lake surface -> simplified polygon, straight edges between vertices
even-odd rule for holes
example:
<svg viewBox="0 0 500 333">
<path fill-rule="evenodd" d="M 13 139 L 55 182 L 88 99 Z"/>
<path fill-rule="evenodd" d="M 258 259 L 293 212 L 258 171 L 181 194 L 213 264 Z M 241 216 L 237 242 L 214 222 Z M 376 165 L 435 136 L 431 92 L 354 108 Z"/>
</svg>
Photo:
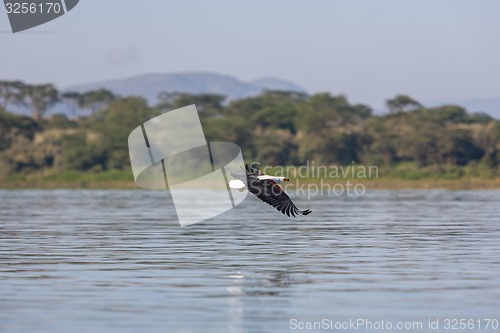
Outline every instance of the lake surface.
<svg viewBox="0 0 500 333">
<path fill-rule="evenodd" d="M 493 320 L 485 330 L 488 319 L 500 320 L 500 191 L 390 191 L 368 190 L 364 196 L 320 196 L 294 199 L 299 207 L 312 209 L 312 215 L 297 219 L 287 218 L 250 196 L 237 208 L 214 219 L 183 228 L 177 222 L 175 212 L 166 192 L 134 190 L 0 190 L 0 332 L 295 332 L 320 323 L 325 331 L 355 331 L 345 323 L 360 320 L 356 331 L 372 331 L 383 321 L 392 324 L 417 325 L 405 331 L 432 332 L 429 320 L 444 331 L 447 319 L 474 319 L 468 331 L 500 331 Z"/>
</svg>

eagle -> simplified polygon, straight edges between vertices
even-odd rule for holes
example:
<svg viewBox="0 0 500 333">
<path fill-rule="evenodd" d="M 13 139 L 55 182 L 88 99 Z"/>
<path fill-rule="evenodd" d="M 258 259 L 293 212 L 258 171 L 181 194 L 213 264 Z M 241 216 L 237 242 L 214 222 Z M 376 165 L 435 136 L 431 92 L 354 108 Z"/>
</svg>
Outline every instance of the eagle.
<svg viewBox="0 0 500 333">
<path fill-rule="evenodd" d="M 310 209 L 303 210 L 299 210 L 288 196 L 279 185 L 285 181 L 289 181 L 289 179 L 285 177 L 272 176 L 261 173 L 258 169 L 250 168 L 246 163 L 245 170 L 233 170 L 230 175 L 235 178 L 237 178 L 229 181 L 229 188 L 236 189 L 243 192 L 247 187 L 250 193 L 251 193 L 264 202 L 272 206 L 285 215 L 295 217 L 299 215 L 307 215 L 311 213 Z"/>
</svg>

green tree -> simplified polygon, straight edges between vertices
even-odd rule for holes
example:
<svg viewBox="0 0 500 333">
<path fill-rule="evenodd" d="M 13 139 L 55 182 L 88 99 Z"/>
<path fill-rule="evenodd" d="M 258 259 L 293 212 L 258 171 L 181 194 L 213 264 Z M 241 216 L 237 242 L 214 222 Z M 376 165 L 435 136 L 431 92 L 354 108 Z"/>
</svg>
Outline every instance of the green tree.
<svg viewBox="0 0 500 333">
<path fill-rule="evenodd" d="M 103 88 L 98 90 L 88 91 L 84 93 L 79 97 L 77 101 L 80 108 L 90 109 L 92 113 L 96 113 L 103 110 L 114 101 L 119 97 L 109 90 Z"/>
<path fill-rule="evenodd" d="M 295 120 L 297 109 L 297 104 L 307 98 L 307 94 L 285 91 L 266 91 L 260 95 L 232 101 L 223 111 L 223 116 L 218 122 L 225 124 L 221 131 L 232 133 L 227 140 L 234 142 L 241 146 L 247 159 L 256 159 L 263 163 L 275 164 L 286 160 L 291 162 L 295 161 L 297 146 L 295 140 L 296 129 Z M 283 153 L 278 154 L 278 149 L 282 149 Z M 285 160 L 284 156 L 290 156 Z M 276 152 L 271 155 L 271 151 Z"/>
<path fill-rule="evenodd" d="M 10 147 L 14 140 L 18 137 L 25 137 L 29 141 L 33 140 L 35 133 L 41 130 L 40 124 L 35 121 L 30 117 L 23 116 L 17 115 L 12 114 L 5 111 L 0 106 L 0 151 L 4 150 Z"/>
<path fill-rule="evenodd" d="M 119 169 L 130 166 L 128 150 L 128 137 L 131 131 L 144 122 L 156 115 L 155 111 L 149 108 L 145 99 L 137 97 L 124 97 L 111 102 L 107 108 L 102 110 L 99 119 L 94 118 L 85 125 L 88 129 L 96 132 L 100 135 L 102 143 L 105 147 L 103 150 L 109 151 L 107 167 Z"/>
<path fill-rule="evenodd" d="M 40 85 L 24 85 L 22 89 L 22 97 L 24 104 L 28 106 L 31 110 L 34 118 L 38 120 L 42 119 L 46 112 L 56 104 L 59 100 L 59 94 L 56 88 L 51 84 L 44 84 Z"/>
<path fill-rule="evenodd" d="M 295 123 L 298 131 L 298 153 L 299 157 L 302 161 L 311 160 L 322 163 L 344 163 L 359 162 L 363 139 L 361 134 L 364 120 L 371 111 L 367 107 L 359 105 L 351 105 L 345 96 L 341 95 L 337 96 L 332 96 L 326 93 L 314 95 L 307 99 L 297 105 L 297 115 L 295 119 Z"/>
<path fill-rule="evenodd" d="M 6 111 L 10 104 L 18 105 L 22 105 L 24 101 L 23 96 L 24 83 L 21 81 L 0 81 L 0 106 Z"/>
<path fill-rule="evenodd" d="M 469 116 L 464 108 L 459 106 L 451 105 L 443 105 L 443 106 L 432 108 L 425 111 L 430 113 L 434 116 L 434 120 L 443 124 L 447 125 L 463 123 L 469 122 Z"/>
<path fill-rule="evenodd" d="M 398 113 L 415 111 L 421 109 L 422 105 L 417 101 L 410 97 L 406 95 L 398 95 L 393 98 L 386 100 L 386 105 L 391 113 Z"/>
<path fill-rule="evenodd" d="M 64 136 L 61 143 L 61 148 L 62 152 L 58 162 L 58 168 L 65 170 L 77 170 L 84 171 L 97 168 L 100 169 L 107 169 L 109 149 L 103 142 L 102 138 L 94 138 L 94 140 L 89 139 L 89 133 L 82 131 L 72 134 Z"/>
<path fill-rule="evenodd" d="M 79 92 L 74 91 L 70 91 L 62 94 L 61 93 L 61 98 L 64 103 L 70 108 L 70 112 L 74 117 L 79 109 L 84 108 L 85 104 L 85 100 L 84 95 L 79 93 Z"/>
<path fill-rule="evenodd" d="M 160 109 L 166 109 L 171 110 L 194 104 L 195 104 L 200 116 L 204 118 L 220 116 L 223 109 L 223 103 L 226 97 L 222 95 L 214 94 L 203 94 L 195 95 L 184 93 L 178 93 L 160 92 L 158 96 L 161 101 L 157 107 Z"/>
<path fill-rule="evenodd" d="M 294 135 L 296 132 L 295 119 L 297 112 L 297 105 L 306 99 L 307 95 L 299 92 L 281 91 L 267 91 L 253 99 L 258 99 L 259 108 L 253 111 L 250 117 L 250 121 L 254 122 L 258 127 L 267 128 L 277 128 L 289 130 Z"/>
<path fill-rule="evenodd" d="M 399 136 L 390 122 L 389 117 L 373 116 L 366 120 L 364 127 L 364 132 L 367 138 L 364 141 L 362 160 L 370 164 L 391 166 L 390 165 L 397 161 L 397 144 Z"/>
<path fill-rule="evenodd" d="M 294 137 L 291 132 L 283 129 L 273 129 L 269 128 L 263 130 L 255 136 L 254 143 L 257 148 L 255 152 L 255 160 L 268 165 L 284 165 L 296 162 L 297 160 L 296 154 L 297 150 L 296 144 L 294 140 Z"/>
<path fill-rule="evenodd" d="M 475 145 L 470 131 L 462 128 L 457 128 L 450 131 L 447 137 L 446 143 L 441 152 L 444 158 L 450 163 L 456 165 L 465 165 L 472 161 L 478 161 L 483 157 L 484 151 L 479 147 Z"/>
</svg>

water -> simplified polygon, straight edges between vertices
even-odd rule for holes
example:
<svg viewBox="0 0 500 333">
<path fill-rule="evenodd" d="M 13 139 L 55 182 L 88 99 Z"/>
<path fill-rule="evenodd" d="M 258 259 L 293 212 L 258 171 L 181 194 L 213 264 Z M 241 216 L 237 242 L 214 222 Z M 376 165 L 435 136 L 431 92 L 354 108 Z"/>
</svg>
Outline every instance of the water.
<svg viewBox="0 0 500 333">
<path fill-rule="evenodd" d="M 332 320 L 332 324 L 362 319 L 367 322 L 416 323 L 411 331 L 430 331 L 428 322 L 438 320 L 441 330 L 447 319 L 474 318 L 470 331 L 485 331 L 486 319 L 500 319 L 500 191 L 369 191 L 362 197 L 316 197 L 309 200 L 296 198 L 298 206 L 314 210 L 310 216 L 295 220 L 283 216 L 250 197 L 238 208 L 213 220 L 183 228 L 176 223 L 174 211 L 164 192 L 133 190 L 0 190 L 0 332 L 289 332 L 324 319 Z M 360 326 L 357 331 L 370 331 L 369 327 Z M 352 331 L 352 327 L 344 327 L 343 331 Z"/>
</svg>

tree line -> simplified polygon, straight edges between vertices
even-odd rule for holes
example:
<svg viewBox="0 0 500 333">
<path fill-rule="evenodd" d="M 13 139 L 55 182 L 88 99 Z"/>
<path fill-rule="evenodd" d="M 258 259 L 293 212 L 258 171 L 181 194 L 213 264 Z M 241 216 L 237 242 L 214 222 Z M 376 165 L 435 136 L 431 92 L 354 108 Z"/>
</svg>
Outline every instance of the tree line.
<svg viewBox="0 0 500 333">
<path fill-rule="evenodd" d="M 321 93 L 311 95 L 288 91 L 267 91 L 257 96 L 231 101 L 220 95 L 160 92 L 158 104 L 151 106 L 140 96 L 118 96 L 105 89 L 85 92 L 60 92 L 52 85 L 30 85 L 17 81 L 11 82 L 1 81 L 0 86 L 0 171 L 2 175 L 20 172 L 36 172 L 73 170 L 94 171 L 130 168 L 127 143 L 128 133 L 146 120 L 167 111 L 195 103 L 208 141 L 227 141 L 239 144 L 246 160 L 258 161 L 265 165 L 300 165 L 309 160 L 319 164 L 371 164 L 393 172 L 412 170 L 413 174 L 433 175 L 470 172 L 494 177 L 498 174 L 500 158 L 500 122 L 483 113 L 471 113 L 456 104 L 429 108 L 405 94 L 386 100 L 387 114 L 375 116 L 368 105 L 350 103 L 346 96 Z M 54 115 L 46 116 L 48 111 L 59 103 L 64 103 L 74 116 Z M 32 117 L 16 115 L 8 111 L 14 105 L 31 109 Z M 80 115 L 82 110 L 90 110 L 90 114 Z"/>
</svg>

